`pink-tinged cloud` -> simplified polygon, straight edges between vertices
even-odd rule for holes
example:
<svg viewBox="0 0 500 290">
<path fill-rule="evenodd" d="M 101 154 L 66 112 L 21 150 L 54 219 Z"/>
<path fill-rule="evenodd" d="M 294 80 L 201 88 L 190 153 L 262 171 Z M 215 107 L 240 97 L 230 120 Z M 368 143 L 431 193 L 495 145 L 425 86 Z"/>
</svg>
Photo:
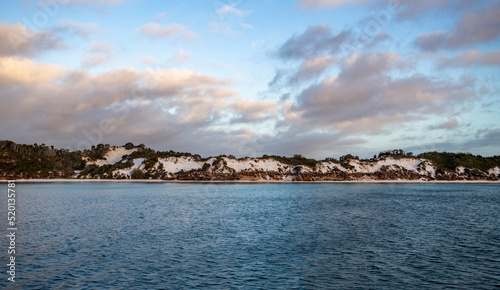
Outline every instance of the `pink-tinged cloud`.
<svg viewBox="0 0 500 290">
<path fill-rule="evenodd" d="M 240 98 L 238 92 L 229 87 L 234 83 L 229 79 L 222 79 L 191 70 L 166 70 L 162 69 L 141 71 L 130 68 L 119 68 L 99 73 L 91 73 L 85 70 L 70 70 L 59 66 L 38 63 L 32 60 L 16 57 L 0 57 L 0 90 L 0 131 L 11 132 L 6 138 L 24 141 L 26 136 L 59 146 L 81 149 L 79 145 L 94 145 L 93 141 L 120 144 L 129 141 L 136 143 L 176 145 L 178 150 L 188 150 L 205 154 L 212 152 L 227 153 L 234 153 L 234 145 L 248 141 L 249 134 L 232 133 L 233 129 L 214 129 L 214 126 L 257 123 L 268 120 L 276 116 L 276 102 L 249 100 Z M 105 132 L 101 130 L 103 121 L 112 124 L 113 129 Z M 9 105 L 15 103 L 24 110 L 11 110 Z M 96 130 L 103 134 L 103 140 L 98 140 Z M 200 140 L 204 140 L 204 149 L 200 151 Z M 9 130 L 9 128 L 17 128 L 22 125 L 23 130 Z M 90 140 L 87 134 L 94 134 Z M 214 136 L 221 138 L 207 140 Z M 219 145 L 224 140 L 225 144 Z"/>
<path fill-rule="evenodd" d="M 459 54 L 457 56 L 450 58 L 445 58 L 438 60 L 438 66 L 442 68 L 447 67 L 464 67 L 483 66 L 487 66 L 500 67 L 500 50 L 496 50 L 490 51 L 485 52 L 480 50 L 470 50 L 470 51 Z"/>
<path fill-rule="evenodd" d="M 19 23 L 8 25 L 10 24 L 0 23 L 0 56 L 16 55 L 23 56 L 34 56 L 49 50 L 61 49 L 65 47 L 61 40 L 51 33 L 47 32 L 34 31 L 29 29 L 23 25 Z"/>
<path fill-rule="evenodd" d="M 319 57 L 311 57 L 303 61 L 296 72 L 292 75 L 288 81 L 289 85 L 294 85 L 320 76 L 326 69 L 333 65 L 336 61 L 334 57 L 330 55 L 327 55 Z"/>
<path fill-rule="evenodd" d="M 340 75 L 326 78 L 321 82 L 310 86 L 297 96 L 297 103 L 291 106 L 287 113 L 291 114 L 289 124 L 306 128 L 311 126 L 329 128 L 333 131 L 349 129 L 354 132 L 379 133 L 389 126 L 406 122 L 420 118 L 426 118 L 443 114 L 443 107 L 452 108 L 454 103 L 463 103 L 475 97 L 467 81 L 459 83 L 434 81 L 422 75 L 415 74 L 409 77 L 397 78 L 391 77 L 389 72 L 397 66 L 400 59 L 399 53 L 358 54 L 346 58 L 342 65 Z"/>
<path fill-rule="evenodd" d="M 489 7 L 482 10 L 473 10 L 465 12 L 461 18 L 452 29 L 445 31 L 439 30 L 419 35 L 415 41 L 416 46 L 425 51 L 434 51 L 440 49 L 452 49 L 490 42 L 500 38 L 500 6 Z"/>
</svg>

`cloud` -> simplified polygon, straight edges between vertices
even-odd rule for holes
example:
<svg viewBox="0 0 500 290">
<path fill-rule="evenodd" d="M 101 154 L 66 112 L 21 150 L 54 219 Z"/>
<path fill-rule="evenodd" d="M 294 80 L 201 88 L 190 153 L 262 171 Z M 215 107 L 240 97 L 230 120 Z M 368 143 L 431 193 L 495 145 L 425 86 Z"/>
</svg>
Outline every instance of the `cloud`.
<svg viewBox="0 0 500 290">
<path fill-rule="evenodd" d="M 462 103 L 472 99 L 475 95 L 469 89 L 470 83 L 457 83 L 433 81 L 422 75 L 415 74 L 409 77 L 397 78 L 391 77 L 389 73 L 398 63 L 400 56 L 395 53 L 379 53 L 375 54 L 354 54 L 343 61 L 340 74 L 326 79 L 303 90 L 297 97 L 297 103 L 291 106 L 285 113 L 285 124 L 299 124 L 303 127 L 326 128 L 330 130 L 347 130 L 351 132 L 380 133 L 385 127 L 410 121 L 416 119 L 439 115 L 444 113 L 443 108 L 453 108 L 452 103 Z"/>
<path fill-rule="evenodd" d="M 167 13 L 166 12 L 162 12 L 160 13 L 155 13 L 155 14 L 154 18 L 157 19 L 161 20 L 166 18 Z"/>
<path fill-rule="evenodd" d="M 148 56 L 144 56 L 146 57 L 140 57 L 140 59 L 144 64 L 151 65 L 155 65 L 157 63 L 156 59 L 153 59 L 155 58 Z"/>
<path fill-rule="evenodd" d="M 178 150 L 189 150 L 206 154 L 235 152 L 236 144 L 245 144 L 254 135 L 248 131 L 239 131 L 238 126 L 270 120 L 276 116 L 276 101 L 242 99 L 237 92 L 230 87 L 234 82 L 229 79 L 219 78 L 191 70 L 166 69 L 146 70 L 142 71 L 124 67 L 97 73 L 91 73 L 85 70 L 69 70 L 63 67 L 47 64 L 38 63 L 28 59 L 16 57 L 0 57 L 0 130 L 4 138 L 27 142 L 34 139 L 59 146 L 81 149 L 100 143 L 123 144 L 128 141 L 156 146 L 165 149 L 175 145 Z M 24 110 L 9 110 L 13 102 Z"/>
<path fill-rule="evenodd" d="M 398 2 L 391 2 L 390 0 L 384 0 L 383 5 L 392 5 L 396 4 L 394 7 L 398 10 L 397 15 L 399 19 L 413 19 L 424 14 L 432 12 L 439 12 L 452 11 L 456 12 L 470 9 L 481 2 L 481 0 L 430 0 L 410 1 L 412 0 L 401 1 L 399 5 Z"/>
<path fill-rule="evenodd" d="M 232 35 L 236 35 L 241 33 L 242 32 L 236 29 L 235 30 L 234 22 L 229 21 L 227 22 L 211 22 L 209 23 L 209 27 L 211 28 L 210 32 L 213 33 L 219 33 L 224 34 L 229 36 Z M 239 25 L 243 28 L 245 26 Z M 235 28 L 239 28 L 238 26 Z"/>
<path fill-rule="evenodd" d="M 450 58 L 445 58 L 438 60 L 438 67 L 442 68 L 451 67 L 464 67 L 483 66 L 487 66 L 500 67 L 500 50 L 495 50 L 486 52 L 479 50 L 474 49 L 457 55 L 457 56 Z"/>
<path fill-rule="evenodd" d="M 171 63 L 178 65 L 183 63 L 187 61 L 191 58 L 191 56 L 183 51 L 183 49 L 179 49 L 169 60 L 168 62 Z"/>
<path fill-rule="evenodd" d="M 128 0 L 57 0 L 57 2 L 64 5 L 65 4 L 88 4 L 92 3 L 109 4 L 116 4 L 127 1 Z M 45 2 L 40 2 L 40 5 L 46 5 Z"/>
<path fill-rule="evenodd" d="M 138 30 L 141 34 L 149 38 L 154 39 L 181 39 L 187 41 L 192 41 L 198 39 L 195 33 L 191 31 L 183 25 L 179 24 L 173 24 L 163 25 L 156 23 L 148 23 Z"/>
<path fill-rule="evenodd" d="M 335 9 L 345 5 L 356 5 L 369 3 L 372 0 L 299 0 L 299 3 L 303 6 L 309 8 L 326 8 Z"/>
<path fill-rule="evenodd" d="M 344 58 L 342 64 L 342 70 L 339 76 L 344 79 L 349 80 L 355 80 L 368 78 L 374 75 L 378 76 L 392 68 L 393 66 L 401 57 L 398 53 L 392 52 L 385 53 L 376 53 L 372 54 L 364 53 L 355 53 Z"/>
<path fill-rule="evenodd" d="M 346 31 L 341 31 L 337 33 L 333 33 L 331 28 L 329 25 L 321 24 L 322 25 L 312 26 L 306 29 L 302 34 L 294 35 L 290 38 L 282 45 L 278 48 L 277 55 L 278 57 L 284 60 L 293 60 L 302 59 L 326 53 L 330 54 L 334 54 L 341 49 L 341 45 L 351 40 L 351 34 Z"/>
<path fill-rule="evenodd" d="M 464 142 L 462 147 L 467 150 L 477 149 L 486 147 L 490 147 L 495 148 L 497 154 L 498 152 L 498 144 L 500 144 L 500 128 L 490 128 L 486 129 L 482 129 L 478 130 L 476 134 L 476 138 L 472 140 Z"/>
<path fill-rule="evenodd" d="M 243 11 L 236 8 L 236 3 L 234 3 L 230 5 L 228 4 L 223 5 L 215 12 L 220 16 L 233 15 L 238 17 L 242 17 L 247 15 L 251 13 L 248 11 Z"/>
<path fill-rule="evenodd" d="M 476 10 L 466 11 L 453 28 L 447 31 L 443 31 L 439 30 L 419 35 L 414 43 L 419 48 L 424 51 L 434 51 L 440 49 L 452 49 L 484 43 L 488 43 L 499 38 L 500 34 L 499 26 L 500 28 L 500 6 L 488 7 L 480 11 Z"/>
<path fill-rule="evenodd" d="M 369 5 L 374 11 L 386 11 L 400 20 L 406 20 L 413 19 L 422 15 L 433 12 L 460 11 L 466 11 L 476 7 L 480 7 L 484 4 L 489 4 L 488 0 L 420 0 L 418 1 L 406 0 L 325 0 L 299 0 L 299 4 L 304 7 L 311 9 L 320 9 L 324 8 L 331 9 L 338 9 L 347 6 L 352 6 Z"/>
<path fill-rule="evenodd" d="M 0 57 L 0 89 L 3 89 L 17 85 L 21 85 L 36 86 L 45 84 L 54 81 L 63 75 L 66 71 L 65 67 L 49 64 L 41 64 L 25 58 L 11 56 L 9 57 Z"/>
<path fill-rule="evenodd" d="M 98 23 L 80 23 L 70 20 L 65 23 L 48 27 L 47 31 L 35 31 L 30 29 L 19 23 L 8 25 L 10 24 L 0 23 L 0 56 L 15 55 L 32 57 L 40 54 L 46 51 L 63 49 L 67 48 L 60 37 L 62 36 L 66 37 L 66 34 L 75 35 L 79 36 L 89 41 L 90 34 L 97 33 L 100 29 Z"/>
<path fill-rule="evenodd" d="M 91 42 L 91 46 L 90 53 L 92 54 L 83 54 L 83 62 L 82 67 L 87 68 L 95 67 L 108 61 L 112 58 L 115 53 L 112 48 L 110 43 L 105 42 Z"/>
<path fill-rule="evenodd" d="M 281 89 L 281 88 L 284 84 L 283 85 L 283 81 L 286 75 L 286 73 L 284 70 L 280 69 L 275 69 L 275 73 L 274 76 L 271 81 L 268 82 L 268 87 L 272 90 Z"/>
<path fill-rule="evenodd" d="M 91 42 L 91 52 L 96 53 L 103 53 L 107 54 L 109 53 L 113 53 L 113 51 L 110 43 L 104 42 Z"/>
<path fill-rule="evenodd" d="M 430 126 L 429 129 L 438 129 L 453 130 L 457 128 L 459 124 L 456 118 L 451 118 L 451 119 L 441 124 L 434 126 Z"/>
<path fill-rule="evenodd" d="M 69 20 L 65 23 L 56 25 L 50 28 L 51 33 L 56 34 L 66 33 L 70 33 L 74 35 L 77 35 L 87 40 L 89 40 L 91 34 L 99 33 L 100 27 L 98 23 L 84 23 L 76 22 L 72 20 Z"/>
<path fill-rule="evenodd" d="M 31 30 L 19 23 L 8 25 L 10 24 L 0 23 L 0 56 L 18 55 L 23 56 L 35 56 L 45 51 L 61 49 L 65 47 L 61 40 L 60 40 L 50 33 Z"/>
<path fill-rule="evenodd" d="M 241 23 L 241 26 L 249 29 L 253 29 L 254 27 L 252 25 L 245 23 Z"/>
<path fill-rule="evenodd" d="M 290 85 L 295 85 L 302 82 L 315 78 L 321 75 L 325 70 L 336 62 L 334 57 L 330 55 L 326 55 L 321 57 L 311 57 L 303 61 L 297 71 L 289 78 L 288 83 Z"/>
<path fill-rule="evenodd" d="M 243 123 L 260 122 L 277 116 L 277 102 L 270 100 L 257 101 L 249 99 L 239 99 L 231 104 L 232 111 L 238 116 L 235 118 L 233 118 L 232 123 Z"/>
<path fill-rule="evenodd" d="M 243 22 L 242 21 L 244 17 L 252 13 L 252 11 L 246 11 L 238 9 L 237 6 L 238 3 L 234 3 L 230 4 L 219 1 L 214 1 L 213 4 L 216 9 L 216 13 L 218 16 L 218 21 L 213 21 L 209 23 L 211 29 L 211 33 L 222 33 L 228 35 L 234 35 L 240 33 L 239 28 L 243 27 L 249 29 L 253 28 L 251 25 Z"/>
<path fill-rule="evenodd" d="M 328 156 L 333 157 L 334 154 L 338 156 L 347 152 L 358 152 L 363 149 L 360 147 L 368 142 L 364 139 L 358 137 L 348 136 L 344 133 L 303 131 L 298 132 L 291 130 L 288 131 L 282 132 L 275 135 L 261 135 L 253 143 L 249 143 L 249 147 L 258 149 L 259 154 L 254 155 L 259 156 L 265 154 L 293 156 L 295 154 L 301 154 L 307 157 L 321 159 Z"/>
<path fill-rule="evenodd" d="M 84 54 L 83 57 L 83 67 L 87 68 L 94 67 L 101 64 L 105 63 L 108 59 L 105 55 L 99 54 L 101 55 L 96 55 Z"/>
</svg>

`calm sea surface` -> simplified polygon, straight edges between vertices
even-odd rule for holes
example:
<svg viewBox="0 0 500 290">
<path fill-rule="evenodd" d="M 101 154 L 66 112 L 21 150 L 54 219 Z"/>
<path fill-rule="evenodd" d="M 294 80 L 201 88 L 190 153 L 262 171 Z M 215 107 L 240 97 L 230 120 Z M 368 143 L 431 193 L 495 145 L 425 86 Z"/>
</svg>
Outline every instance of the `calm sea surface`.
<svg viewBox="0 0 500 290">
<path fill-rule="evenodd" d="M 427 289 L 432 288 L 491 289 L 500 286 L 500 186 L 492 184 L 227 184 L 77 183 L 17 184 L 18 225 L 17 240 L 17 283 L 7 282 L 6 199 L 7 185 L 0 183 L 5 193 L 1 195 L 2 223 L 0 287 L 14 285 L 18 288 L 110 288 L 129 289 L 246 288 L 250 289 L 291 288 L 299 289 L 328 288 Z"/>
</svg>

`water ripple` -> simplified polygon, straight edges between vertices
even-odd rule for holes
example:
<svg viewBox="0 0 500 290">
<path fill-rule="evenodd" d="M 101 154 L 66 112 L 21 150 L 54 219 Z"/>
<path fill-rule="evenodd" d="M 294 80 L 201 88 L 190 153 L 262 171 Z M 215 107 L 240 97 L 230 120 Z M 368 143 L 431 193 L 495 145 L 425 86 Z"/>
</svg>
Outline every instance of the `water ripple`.
<svg viewBox="0 0 500 290">
<path fill-rule="evenodd" d="M 324 288 L 428 288 L 491 289 L 500 285 L 500 199 L 499 185 L 415 184 L 284 184 L 280 185 L 146 184 L 115 183 L 111 184 L 21 184 L 19 188 L 19 277 L 16 287 L 25 289 L 57 288 L 149 288 L 153 289 L 166 288 L 267 289 L 280 288 L 301 289 Z M 0 287 L 9 285 L 4 278 L 0 283 Z M 2 253 L 2 264 L 8 258 Z"/>
</svg>

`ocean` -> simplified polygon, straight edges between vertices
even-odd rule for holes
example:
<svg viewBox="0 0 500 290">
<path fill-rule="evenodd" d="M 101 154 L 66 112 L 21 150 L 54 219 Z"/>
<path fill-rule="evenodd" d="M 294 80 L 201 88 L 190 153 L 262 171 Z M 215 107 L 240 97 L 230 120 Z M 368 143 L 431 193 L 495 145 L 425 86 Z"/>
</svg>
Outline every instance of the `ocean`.
<svg viewBox="0 0 500 290">
<path fill-rule="evenodd" d="M 444 288 L 473 289 L 492 289 L 500 286 L 500 184 L 357 184 L 224 184 L 202 183 L 26 183 L 16 182 L 16 283 L 8 282 L 8 258 L 7 216 L 2 209 L 2 223 L 0 287 L 8 286 L 21 289 L 62 288 L 175 289 L 208 288 L 226 289 L 314 289 L 319 288 L 342 289 L 440 289 Z M 7 184 L 0 183 L 4 191 L 0 198 L 2 208 L 7 209 Z"/>
</svg>

